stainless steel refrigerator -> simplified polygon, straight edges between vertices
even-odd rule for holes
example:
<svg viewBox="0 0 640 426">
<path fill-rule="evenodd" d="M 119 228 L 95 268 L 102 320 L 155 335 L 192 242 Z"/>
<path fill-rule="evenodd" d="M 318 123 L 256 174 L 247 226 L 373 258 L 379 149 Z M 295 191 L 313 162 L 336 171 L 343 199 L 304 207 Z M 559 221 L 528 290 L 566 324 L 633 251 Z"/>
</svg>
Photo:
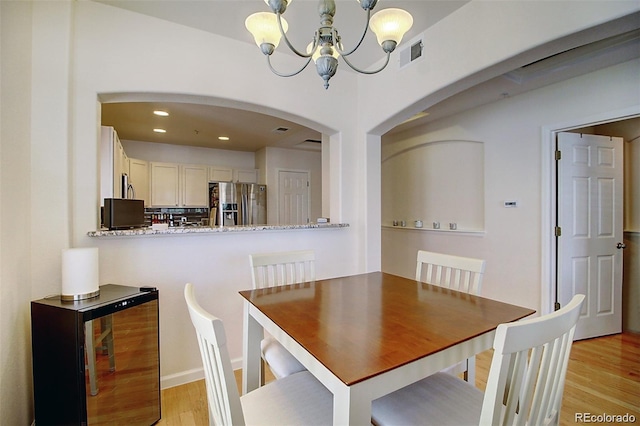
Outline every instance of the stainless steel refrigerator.
<svg viewBox="0 0 640 426">
<path fill-rule="evenodd" d="M 267 190 L 266 185 L 243 183 L 218 182 L 209 184 L 210 202 L 210 226 L 258 225 L 267 223 L 267 212 L 266 208 L 267 198 Z"/>
</svg>

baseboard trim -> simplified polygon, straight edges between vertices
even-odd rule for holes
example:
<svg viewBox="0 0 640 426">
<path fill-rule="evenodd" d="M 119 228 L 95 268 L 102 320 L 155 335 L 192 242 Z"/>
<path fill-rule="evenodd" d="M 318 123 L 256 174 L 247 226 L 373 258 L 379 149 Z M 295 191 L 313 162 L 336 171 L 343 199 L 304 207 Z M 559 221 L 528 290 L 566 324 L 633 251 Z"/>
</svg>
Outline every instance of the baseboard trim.
<svg viewBox="0 0 640 426">
<path fill-rule="evenodd" d="M 202 367 L 199 368 L 188 370 L 170 375 L 162 376 L 160 380 L 161 389 L 166 389 L 204 379 L 204 371 Z M 233 370 L 242 369 L 242 357 L 231 361 Z"/>
</svg>

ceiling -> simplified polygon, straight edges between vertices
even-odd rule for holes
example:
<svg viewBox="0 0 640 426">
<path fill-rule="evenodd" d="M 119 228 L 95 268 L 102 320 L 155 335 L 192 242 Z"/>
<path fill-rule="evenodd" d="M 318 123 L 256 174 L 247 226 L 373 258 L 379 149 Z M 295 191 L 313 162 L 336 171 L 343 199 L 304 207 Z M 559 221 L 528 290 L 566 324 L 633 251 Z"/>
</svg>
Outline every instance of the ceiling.
<svg viewBox="0 0 640 426">
<path fill-rule="evenodd" d="M 153 102 L 132 103 L 102 103 L 102 124 L 114 126 L 121 139 L 185 145 L 254 152 L 265 146 L 313 150 L 320 150 L 321 133 L 289 121 L 263 114 L 225 107 L 179 103 Z M 389 132 L 394 133 L 455 113 L 602 68 L 640 56 L 638 30 L 624 36 L 599 42 L 558 54 L 497 77 L 447 99 Z M 128 0 L 93 0 L 98 2 L 151 16 L 255 45 L 244 25 L 245 18 L 252 12 L 269 10 L 262 0 L 174 0 L 152 1 Z M 403 40 L 410 40 L 429 27 L 464 5 L 467 1 L 446 0 L 406 1 L 385 0 L 375 8 L 400 7 L 408 11 L 414 16 L 414 26 Z M 294 0 L 284 15 L 289 23 L 288 35 L 294 45 L 300 49 L 310 40 L 319 23 L 317 12 L 317 0 Z M 337 10 L 334 22 L 348 50 L 350 40 L 356 40 L 365 22 L 365 14 L 355 1 L 336 0 Z M 370 66 L 383 56 L 374 36 L 368 35 L 364 43 L 354 55 L 352 62 L 363 68 Z M 168 117 L 153 116 L 153 110 L 163 110 L 169 113 Z M 154 133 L 153 128 L 165 128 L 166 133 Z M 229 141 L 218 141 L 219 136 L 229 136 Z M 278 50 L 284 52 L 288 50 L 283 42 Z M 262 55 L 256 45 L 254 54 Z M 353 23 L 362 22 L 362 27 Z M 318 85 L 323 83 L 318 76 Z"/>
<path fill-rule="evenodd" d="M 147 15 L 254 45 L 256 55 L 262 55 L 252 36 L 245 28 L 244 21 L 251 13 L 271 11 L 263 0 L 99 0 L 94 1 Z M 405 9 L 412 14 L 415 23 L 403 39 L 409 40 L 466 4 L 469 0 L 380 0 L 374 11 L 392 7 Z M 315 30 L 321 25 L 318 13 L 318 0 L 290 0 L 290 4 L 283 16 L 289 24 L 287 35 L 294 46 L 299 50 L 304 50 L 313 37 Z M 366 23 L 366 14 L 356 0 L 335 0 L 336 10 L 334 25 L 338 30 L 346 50 L 353 48 L 360 37 Z M 355 66 L 367 67 L 381 59 L 384 55 L 374 36 L 369 35 L 351 59 Z M 281 52 L 288 52 L 284 42 L 277 49 Z"/>
<path fill-rule="evenodd" d="M 122 140 L 130 140 L 174 144 L 231 150 L 255 152 L 266 146 L 295 149 L 320 150 L 321 133 L 292 122 L 264 114 L 231 108 L 199 104 L 160 102 L 129 102 L 125 103 L 102 103 L 102 124 L 114 127 Z M 154 115 L 155 109 L 170 113 L 165 117 Z M 164 129 L 167 133 L 157 133 L 152 130 L 157 128 Z M 218 140 L 221 136 L 230 138 L 228 140 Z"/>
</svg>

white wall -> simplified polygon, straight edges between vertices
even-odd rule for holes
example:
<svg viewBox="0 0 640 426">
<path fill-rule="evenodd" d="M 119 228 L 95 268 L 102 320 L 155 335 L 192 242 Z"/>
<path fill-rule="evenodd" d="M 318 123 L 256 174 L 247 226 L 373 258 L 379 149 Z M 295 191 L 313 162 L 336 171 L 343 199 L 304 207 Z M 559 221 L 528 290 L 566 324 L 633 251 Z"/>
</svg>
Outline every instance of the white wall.
<svg viewBox="0 0 640 426">
<path fill-rule="evenodd" d="M 278 170 L 295 171 L 308 171 L 310 178 L 310 198 L 309 217 L 312 222 L 322 215 L 322 163 L 321 152 L 283 149 L 281 148 L 270 147 L 265 149 L 265 171 L 266 183 L 269 189 L 267 206 L 269 223 L 277 223 L 278 211 L 278 189 L 279 183 Z"/>
<path fill-rule="evenodd" d="M 124 149 L 128 157 L 157 162 L 171 162 L 185 164 L 195 164 L 228 167 L 242 169 L 252 169 L 256 167 L 254 153 L 197 147 L 193 147 L 140 141 L 121 140 Z"/>
<path fill-rule="evenodd" d="M 182 289 L 186 281 L 193 281 L 202 304 L 225 320 L 232 359 L 238 360 L 241 352 L 241 301 L 236 291 L 249 287 L 247 255 L 252 252 L 305 248 L 316 249 L 319 276 L 346 275 L 380 268 L 380 134 L 432 101 L 460 80 L 547 41 L 617 17 L 638 9 L 637 2 L 598 1 L 588 2 L 472 2 L 428 32 L 427 56 L 418 66 L 401 73 L 392 67 L 377 76 L 363 77 L 339 71 L 327 92 L 312 70 L 289 80 L 273 76 L 252 43 L 241 43 L 89 1 L 60 1 L 52 2 L 0 2 L 2 62 L 1 77 L 0 267 L 1 332 L 0 424 L 29 424 L 33 420 L 30 375 L 29 300 L 60 292 L 60 251 L 70 246 L 97 246 L 100 250 L 100 281 L 134 285 L 149 284 L 160 288 L 161 371 L 164 385 L 193 377 L 189 373 L 200 368 L 199 354 L 182 301 Z M 264 111 L 306 125 L 328 135 L 328 163 L 329 213 L 333 221 L 349 222 L 350 228 L 335 230 L 275 232 L 251 235 L 235 235 L 91 239 L 85 233 L 94 229 L 98 212 L 98 147 L 100 100 L 143 100 L 152 93 L 159 100 L 187 100 Z M 293 69 L 295 59 L 282 55 L 277 61 Z M 501 195 L 487 194 L 492 201 Z"/>
<path fill-rule="evenodd" d="M 640 232 L 625 232 L 624 241 L 626 248 L 624 252 L 623 269 L 624 282 L 622 292 L 623 323 L 622 324 L 623 330 L 627 330 L 640 333 Z"/>
<path fill-rule="evenodd" d="M 73 171 L 83 178 L 82 185 L 73 188 L 73 246 L 97 246 L 100 250 L 101 281 L 133 285 L 149 284 L 158 287 L 160 292 L 161 366 L 164 386 L 184 379 L 179 376 L 200 365 L 196 342 L 189 333 L 191 329 L 182 295 L 184 283 L 192 282 L 203 305 L 225 321 L 232 360 L 238 362 L 241 355 L 242 321 L 242 300 L 236 292 L 251 287 L 248 260 L 248 253 L 291 248 L 312 248 L 317 251 L 318 269 L 323 276 L 355 273 L 360 269 L 348 260 L 358 255 L 355 227 L 335 231 L 274 233 L 243 235 L 194 236 L 105 240 L 86 237 L 86 232 L 95 227 L 96 201 L 95 163 L 86 159 L 95 158 L 96 96 L 103 93 L 134 92 L 197 94 L 196 101 L 227 103 L 237 100 L 260 109 L 264 99 L 275 99 L 276 115 L 296 115 L 313 117 L 325 124 L 307 123 L 321 130 L 333 129 L 340 130 L 336 140 L 353 132 L 344 116 L 347 108 L 354 106 L 354 89 L 348 88 L 349 74 L 332 85 L 336 90 L 327 94 L 314 76 L 307 74 L 300 79 L 284 80 L 270 74 L 251 45 L 239 43 L 228 52 L 218 51 L 216 55 L 203 53 L 224 45 L 217 36 L 91 2 L 78 2 L 76 10 L 73 109 L 76 113 L 73 122 L 75 138 L 72 143 L 74 154 Z M 307 101 L 308 96 L 322 96 L 340 106 L 332 110 Z M 357 224 L 360 220 L 346 209 L 344 213 L 337 210 L 344 221 Z M 302 94 L 291 99 L 276 95 L 289 90 Z M 343 209 L 343 200 L 331 198 L 337 209 Z M 235 58 L 225 60 L 225 66 L 220 66 L 219 58 Z"/>
<path fill-rule="evenodd" d="M 401 134 L 390 137 L 396 144 L 404 146 L 411 140 L 476 140 L 485 143 L 485 235 L 446 232 L 388 229 L 382 230 L 382 270 L 410 277 L 415 275 L 415 258 L 418 248 L 487 259 L 487 264 L 483 287 L 484 296 L 541 310 L 541 236 L 543 231 L 541 223 L 542 143 L 541 130 L 544 126 L 593 116 L 599 113 L 639 106 L 640 94 L 638 79 L 640 72 L 640 59 L 629 62 L 448 117 L 426 125 L 411 134 L 422 133 L 420 139 Z M 516 199 L 521 204 L 516 208 L 504 208 L 503 201 Z M 388 149 L 393 150 L 394 143 L 390 143 Z"/>
<path fill-rule="evenodd" d="M 379 148 L 379 137 L 399 123 L 456 93 L 509 71 L 556 53 L 587 43 L 592 40 L 613 35 L 626 28 L 638 18 L 617 21 L 615 25 L 602 26 L 602 24 L 638 10 L 639 4 L 627 1 L 609 1 L 577 2 L 559 0 L 555 1 L 472 1 L 425 31 L 424 46 L 425 58 L 414 65 L 395 72 L 384 72 L 359 81 L 359 130 L 365 135 L 357 146 L 360 150 L 357 158 L 366 158 L 364 172 L 366 177 L 360 190 L 367 194 L 366 204 L 359 205 L 363 217 L 379 211 L 381 200 L 371 194 L 380 194 L 380 155 L 374 151 Z M 379 231 L 369 226 L 363 235 L 369 248 L 382 246 Z M 373 265 L 377 260 L 371 256 L 378 250 L 371 250 L 367 262 Z"/>
<path fill-rule="evenodd" d="M 29 301 L 33 298 L 30 273 L 32 258 L 30 254 L 31 187 L 32 183 L 31 162 L 31 77 L 32 58 L 23 52 L 30 52 L 32 39 L 31 28 L 32 11 L 29 2 L 0 2 L 0 365 L 0 424 L 30 424 L 33 418 L 32 414 L 31 343 Z"/>
<path fill-rule="evenodd" d="M 624 215 L 625 225 L 625 231 L 640 232 L 640 117 L 601 125 L 594 127 L 594 133 L 600 135 L 616 136 L 623 137 L 624 141 L 625 169 L 625 211 Z"/>
</svg>

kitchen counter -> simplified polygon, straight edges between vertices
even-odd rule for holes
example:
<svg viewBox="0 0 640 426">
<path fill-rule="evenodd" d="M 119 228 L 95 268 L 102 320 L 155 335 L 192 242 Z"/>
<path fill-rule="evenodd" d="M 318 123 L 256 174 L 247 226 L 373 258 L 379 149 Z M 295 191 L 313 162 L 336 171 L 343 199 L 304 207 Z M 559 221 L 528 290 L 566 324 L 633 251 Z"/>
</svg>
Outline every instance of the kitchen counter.
<svg viewBox="0 0 640 426">
<path fill-rule="evenodd" d="M 254 232 L 276 230 L 322 229 L 333 229 L 348 227 L 348 223 L 311 223 L 302 225 L 255 225 L 235 226 L 213 227 L 198 226 L 170 227 L 166 229 L 139 228 L 135 229 L 119 230 L 106 230 L 91 231 L 86 234 L 90 237 L 109 237 L 132 236 L 157 235 L 173 235 L 196 234 L 218 234 L 223 233 Z"/>
</svg>

